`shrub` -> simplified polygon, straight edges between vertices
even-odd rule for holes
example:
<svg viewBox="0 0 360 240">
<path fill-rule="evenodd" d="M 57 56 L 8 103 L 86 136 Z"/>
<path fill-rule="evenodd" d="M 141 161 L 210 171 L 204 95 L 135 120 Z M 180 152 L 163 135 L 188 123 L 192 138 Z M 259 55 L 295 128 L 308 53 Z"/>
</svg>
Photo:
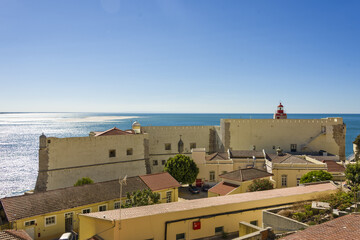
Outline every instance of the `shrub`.
<svg viewBox="0 0 360 240">
<path fill-rule="evenodd" d="M 90 184 L 94 183 L 93 180 L 88 177 L 84 177 L 80 179 L 73 185 L 76 186 L 80 186 L 88 184 Z"/>
<path fill-rule="evenodd" d="M 248 186 L 248 190 L 249 192 L 260 191 L 266 190 L 273 189 L 273 184 L 269 181 L 271 180 L 265 179 L 256 179 Z"/>
</svg>

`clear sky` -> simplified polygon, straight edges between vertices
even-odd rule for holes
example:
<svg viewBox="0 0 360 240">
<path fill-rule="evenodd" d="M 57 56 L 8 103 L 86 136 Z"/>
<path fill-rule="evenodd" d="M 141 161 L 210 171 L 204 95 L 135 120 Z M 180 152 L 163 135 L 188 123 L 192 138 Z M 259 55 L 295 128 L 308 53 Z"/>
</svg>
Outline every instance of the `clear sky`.
<svg viewBox="0 0 360 240">
<path fill-rule="evenodd" d="M 274 111 L 281 99 L 288 113 L 360 113 L 360 1 L 304 0 L 300 1 L 290 0 L 277 1 L 237 0 L 214 1 L 208 0 L 126 0 L 61 0 L 56 1 L 0 0 L 0 112 L 29 111 L 133 112 L 189 112 L 269 113 Z"/>
</svg>

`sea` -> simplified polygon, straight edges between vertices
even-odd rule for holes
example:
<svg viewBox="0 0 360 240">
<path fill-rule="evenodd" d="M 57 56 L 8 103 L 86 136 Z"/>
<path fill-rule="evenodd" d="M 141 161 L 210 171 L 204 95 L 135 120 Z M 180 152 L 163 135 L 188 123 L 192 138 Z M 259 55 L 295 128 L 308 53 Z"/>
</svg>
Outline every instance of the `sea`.
<svg viewBox="0 0 360 240">
<path fill-rule="evenodd" d="M 218 114 L 169 114 L 135 113 L 0 113 L 0 198 L 9 196 L 20 195 L 29 190 L 34 189 L 37 176 L 38 166 L 38 152 L 39 136 L 43 133 L 49 137 L 72 137 L 87 136 L 92 131 L 103 131 L 115 127 L 122 129 L 130 129 L 133 121 L 138 120 L 142 126 L 165 126 L 220 125 L 220 119 L 271 119 L 274 114 L 232 114 L 228 113 Z M 316 119 L 330 117 L 342 117 L 347 127 L 346 138 L 346 156 L 352 155 L 352 142 L 360 132 L 360 114 L 288 114 L 288 118 L 293 119 Z"/>
</svg>

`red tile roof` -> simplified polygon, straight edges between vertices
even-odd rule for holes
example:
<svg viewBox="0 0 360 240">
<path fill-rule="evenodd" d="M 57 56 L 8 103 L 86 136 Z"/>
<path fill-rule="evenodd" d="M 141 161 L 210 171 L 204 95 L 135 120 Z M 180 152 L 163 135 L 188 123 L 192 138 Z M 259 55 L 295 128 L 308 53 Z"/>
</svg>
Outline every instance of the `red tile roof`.
<svg viewBox="0 0 360 240">
<path fill-rule="evenodd" d="M 210 192 L 221 195 L 222 196 L 226 195 L 235 189 L 239 187 L 239 185 L 237 185 L 225 182 L 221 182 L 216 185 L 208 190 Z"/>
<path fill-rule="evenodd" d="M 360 239 L 360 214 L 350 214 L 319 225 L 309 227 L 305 230 L 292 234 L 280 239 L 287 240 L 313 240 L 324 239 L 328 240 L 351 239 Z"/>
<path fill-rule="evenodd" d="M 0 231 L 0 239 L 3 240 L 32 240 L 32 238 L 23 230 L 3 230 L 5 231 Z"/>
<path fill-rule="evenodd" d="M 95 132 L 95 136 L 101 136 L 118 135 L 127 135 L 134 134 L 133 132 L 129 131 L 124 131 L 119 129 L 115 127 L 114 128 L 101 132 Z"/>
<path fill-rule="evenodd" d="M 180 187 L 180 185 L 168 172 L 164 172 L 162 173 L 158 173 L 145 175 L 139 176 L 146 185 L 153 191 L 161 190 L 171 188 L 175 188 Z"/>
<path fill-rule="evenodd" d="M 343 165 L 339 164 L 336 162 L 332 160 L 323 160 L 322 162 L 326 163 L 328 170 L 328 172 L 343 172 L 345 171 L 345 167 Z"/>
<path fill-rule="evenodd" d="M 221 153 L 215 152 L 215 153 L 208 155 L 205 156 L 205 158 L 207 161 L 216 160 L 229 160 L 228 158 L 228 154 L 226 153 Z"/>
</svg>

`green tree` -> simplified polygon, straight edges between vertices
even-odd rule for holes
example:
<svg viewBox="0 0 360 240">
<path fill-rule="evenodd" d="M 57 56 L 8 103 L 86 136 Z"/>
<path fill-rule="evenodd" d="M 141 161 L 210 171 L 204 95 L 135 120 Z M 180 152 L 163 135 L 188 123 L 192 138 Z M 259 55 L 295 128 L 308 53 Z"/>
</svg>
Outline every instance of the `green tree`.
<svg viewBox="0 0 360 240">
<path fill-rule="evenodd" d="M 125 203 L 125 204 L 122 205 L 122 208 L 127 208 L 141 206 L 151 205 L 156 204 L 158 203 L 160 199 L 160 195 L 159 193 L 155 193 L 148 189 L 143 189 L 145 190 L 138 190 L 131 193 L 127 192 L 127 199 Z"/>
<path fill-rule="evenodd" d="M 353 142 L 353 145 L 354 143 L 357 147 L 359 151 L 355 154 L 355 161 L 359 161 L 360 159 L 360 136 L 359 134 Z"/>
<path fill-rule="evenodd" d="M 267 179 L 255 179 L 248 187 L 248 191 L 251 192 L 258 191 L 269 190 L 274 188 L 273 184 Z"/>
<path fill-rule="evenodd" d="M 329 173 L 325 171 L 321 170 L 313 170 L 315 171 L 311 171 L 303 175 L 300 180 L 300 183 L 305 183 L 316 182 L 323 181 L 332 180 L 332 175 Z"/>
<path fill-rule="evenodd" d="M 357 162 L 353 164 L 349 164 L 346 166 L 345 173 L 346 179 L 348 184 L 354 191 L 358 191 L 358 190 L 360 183 L 360 162 Z"/>
<path fill-rule="evenodd" d="M 80 179 L 73 185 L 76 186 L 80 186 L 88 184 L 90 184 L 94 183 L 93 180 L 88 177 L 84 177 Z"/>
<path fill-rule="evenodd" d="M 190 184 L 194 182 L 195 182 L 197 176 L 199 172 L 199 170 L 194 161 L 187 156 L 180 154 L 176 155 L 176 156 L 169 158 L 165 166 L 164 171 L 166 171 L 167 172 L 179 182 L 183 184 Z"/>
</svg>

